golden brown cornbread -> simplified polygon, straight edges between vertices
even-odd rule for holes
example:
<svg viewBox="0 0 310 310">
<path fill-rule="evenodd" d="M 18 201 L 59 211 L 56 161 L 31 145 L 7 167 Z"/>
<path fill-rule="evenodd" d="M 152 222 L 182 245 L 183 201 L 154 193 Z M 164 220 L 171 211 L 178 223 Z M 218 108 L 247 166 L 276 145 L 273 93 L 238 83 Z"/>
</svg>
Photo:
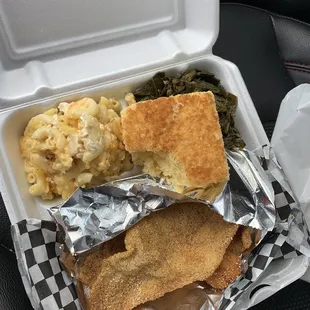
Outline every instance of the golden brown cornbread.
<svg viewBox="0 0 310 310">
<path fill-rule="evenodd" d="M 145 218 L 127 231 L 125 239 L 126 251 L 101 260 L 101 266 L 94 262 L 95 256 L 90 257 L 82 267 L 79 280 L 88 285 L 91 290 L 88 297 L 89 309 L 94 310 L 129 310 L 142 303 L 159 298 L 166 293 L 196 281 L 208 279 L 219 266 L 227 248 L 237 230 L 238 226 L 224 221 L 222 217 L 204 204 L 196 203 L 183 203 L 174 205 L 161 211 L 155 212 Z"/>
<path fill-rule="evenodd" d="M 171 184 L 203 188 L 210 186 L 215 186 L 228 180 L 228 169 L 214 96 L 211 92 L 199 92 L 155 99 L 133 104 L 121 112 L 124 144 L 126 149 L 133 154 L 134 163 L 144 165 L 144 172 L 154 176 L 165 177 Z"/>
</svg>

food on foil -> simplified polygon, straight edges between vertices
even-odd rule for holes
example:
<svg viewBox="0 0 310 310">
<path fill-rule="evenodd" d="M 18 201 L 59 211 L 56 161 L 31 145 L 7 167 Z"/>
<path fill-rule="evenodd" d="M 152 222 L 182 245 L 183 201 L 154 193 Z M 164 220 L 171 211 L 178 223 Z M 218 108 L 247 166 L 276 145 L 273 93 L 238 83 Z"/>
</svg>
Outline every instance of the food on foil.
<svg viewBox="0 0 310 310">
<path fill-rule="evenodd" d="M 160 98 L 153 100 L 148 100 L 140 103 L 132 104 L 121 112 L 124 144 L 127 151 L 132 154 L 134 164 L 143 166 L 143 171 L 153 176 L 163 178 L 169 183 L 174 185 L 175 191 L 188 194 L 194 191 L 199 194 L 193 197 L 213 200 L 221 192 L 224 185 L 229 179 L 227 160 L 225 154 L 223 140 L 213 93 L 209 92 L 196 92 L 188 94 Z"/>
<path fill-rule="evenodd" d="M 239 226 L 239 227 L 232 241 L 228 247 L 221 263 L 212 276 L 204 281 L 214 288 L 219 289 L 224 289 L 236 279 L 240 275 L 242 270 L 241 266 L 242 254 L 251 247 L 253 243 L 251 235 L 253 229 L 249 227 L 243 226 Z"/>
<path fill-rule="evenodd" d="M 211 277 L 220 265 L 227 249 L 238 229 L 238 225 L 225 222 L 222 217 L 204 204 L 196 203 L 179 203 L 149 215 L 126 232 L 124 242 L 126 250 L 105 258 L 100 258 L 100 254 L 96 253 L 90 254 L 81 265 L 78 274 L 78 280 L 85 284 L 89 289 L 87 301 L 89 310 L 98 310 L 131 309 L 138 305 L 158 298 L 167 293 L 197 281 L 203 281 Z"/>
<path fill-rule="evenodd" d="M 252 227 L 240 226 L 234 238 L 228 248 L 229 251 L 234 254 L 238 256 L 239 256 L 251 247 L 253 242 L 252 241 L 252 237 L 251 235 L 253 231 Z"/>
<path fill-rule="evenodd" d="M 40 196 L 44 199 L 51 199 L 55 196 L 61 196 L 66 199 L 79 187 L 102 184 L 107 177 L 116 176 L 122 172 L 131 169 L 130 155 L 125 151 L 123 143 L 120 114 L 121 104 L 115 100 L 102 97 L 98 103 L 89 97 L 71 103 L 63 102 L 56 108 L 51 109 L 32 118 L 28 124 L 20 141 L 20 146 L 28 181 L 31 185 L 28 191 L 35 196 Z"/>
<path fill-rule="evenodd" d="M 235 125 L 234 121 L 237 105 L 237 97 L 226 91 L 215 76 L 207 71 L 195 69 L 190 69 L 175 76 L 166 76 L 164 72 L 159 72 L 144 84 L 133 92 L 134 96 L 130 95 L 127 96 L 128 102 L 132 103 L 134 99 L 138 102 L 142 101 L 151 100 L 161 97 L 167 97 L 182 94 L 196 92 L 203 92 L 210 91 L 214 94 L 222 132 L 225 146 L 226 149 L 232 150 L 236 148 L 243 149 L 245 145 Z"/>
<path fill-rule="evenodd" d="M 92 261 L 92 265 L 94 270 L 99 269 L 101 264 L 101 261 L 115 254 L 122 252 L 126 250 L 124 242 L 125 232 L 118 235 L 112 239 L 107 241 L 96 248 L 94 252 L 91 252 Z M 72 255 L 65 244 L 60 259 L 65 268 L 67 272 L 75 276 L 76 270 L 77 257 Z M 90 282 L 92 275 L 93 274 L 87 273 L 83 276 L 85 279 L 88 277 Z M 88 255 L 90 254 L 85 254 Z"/>
<path fill-rule="evenodd" d="M 206 284 L 207 283 L 214 288 L 219 289 L 223 289 L 225 288 L 234 281 L 235 281 L 237 277 L 241 274 L 241 256 L 234 255 L 234 254 L 227 250 L 222 261 L 220 265 L 210 277 L 205 280 Z"/>
</svg>

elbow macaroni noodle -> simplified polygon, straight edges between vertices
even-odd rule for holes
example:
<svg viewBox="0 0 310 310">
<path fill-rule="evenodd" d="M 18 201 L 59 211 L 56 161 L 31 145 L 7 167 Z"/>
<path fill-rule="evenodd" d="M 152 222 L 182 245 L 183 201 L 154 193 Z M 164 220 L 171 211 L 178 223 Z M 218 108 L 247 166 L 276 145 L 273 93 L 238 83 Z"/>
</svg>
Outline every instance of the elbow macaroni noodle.
<svg viewBox="0 0 310 310">
<path fill-rule="evenodd" d="M 102 97 L 98 104 L 92 98 L 85 98 L 71 103 L 63 102 L 59 104 L 58 109 L 54 108 L 32 118 L 28 124 L 20 141 L 21 152 L 24 159 L 24 166 L 28 181 L 31 185 L 28 191 L 35 196 L 40 196 L 44 199 L 51 199 L 59 195 L 66 199 L 79 187 L 97 185 L 104 182 L 107 178 L 114 177 L 132 168 L 131 159 L 122 142 L 122 133 L 120 116 L 121 104 L 113 99 Z"/>
</svg>

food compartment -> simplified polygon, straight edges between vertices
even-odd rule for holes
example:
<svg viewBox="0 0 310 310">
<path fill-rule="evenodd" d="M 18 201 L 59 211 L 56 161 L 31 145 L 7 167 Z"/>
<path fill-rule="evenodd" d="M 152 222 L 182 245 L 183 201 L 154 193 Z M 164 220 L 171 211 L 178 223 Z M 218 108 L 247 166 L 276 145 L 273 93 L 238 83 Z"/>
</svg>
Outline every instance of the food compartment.
<svg viewBox="0 0 310 310">
<path fill-rule="evenodd" d="M 268 143 L 268 141 L 253 104 L 238 70 L 236 66 L 223 60 L 215 56 L 207 56 L 188 62 L 183 62 L 176 66 L 168 66 L 124 79 L 120 79 L 114 82 L 97 85 L 90 88 L 80 89 L 73 92 L 30 103 L 2 113 L 0 115 L 1 125 L 0 129 L 1 149 L 1 168 L 3 180 L 1 191 L 12 223 L 31 217 L 47 219 L 49 218 L 46 208 L 60 204 L 64 201 L 59 198 L 48 201 L 42 200 L 41 198 L 31 196 L 29 192 L 29 184 L 26 179 L 26 175 L 24 171 L 23 162 L 19 147 L 19 141 L 27 124 L 32 117 L 58 105 L 61 101 L 74 101 L 87 96 L 98 100 L 100 96 L 113 97 L 123 103 L 126 93 L 132 91 L 154 75 L 157 71 L 163 71 L 170 75 L 174 75 L 191 68 L 206 70 L 214 74 L 219 79 L 226 90 L 234 94 L 238 97 L 238 105 L 236 119 L 236 125 L 247 145 L 248 149 L 253 150 L 264 144 Z"/>
</svg>

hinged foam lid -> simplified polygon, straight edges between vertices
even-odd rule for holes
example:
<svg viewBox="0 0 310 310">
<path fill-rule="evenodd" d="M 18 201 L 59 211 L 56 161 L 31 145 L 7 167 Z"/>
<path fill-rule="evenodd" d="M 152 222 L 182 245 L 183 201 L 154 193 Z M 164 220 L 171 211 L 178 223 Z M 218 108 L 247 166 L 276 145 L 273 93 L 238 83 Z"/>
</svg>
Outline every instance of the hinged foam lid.
<svg viewBox="0 0 310 310">
<path fill-rule="evenodd" d="M 91 84 L 122 78 L 134 74 L 188 60 L 210 52 L 218 34 L 219 0 L 90 0 L 0 0 L 0 107 L 8 107 L 34 99 L 81 87 L 85 87 Z"/>
</svg>

